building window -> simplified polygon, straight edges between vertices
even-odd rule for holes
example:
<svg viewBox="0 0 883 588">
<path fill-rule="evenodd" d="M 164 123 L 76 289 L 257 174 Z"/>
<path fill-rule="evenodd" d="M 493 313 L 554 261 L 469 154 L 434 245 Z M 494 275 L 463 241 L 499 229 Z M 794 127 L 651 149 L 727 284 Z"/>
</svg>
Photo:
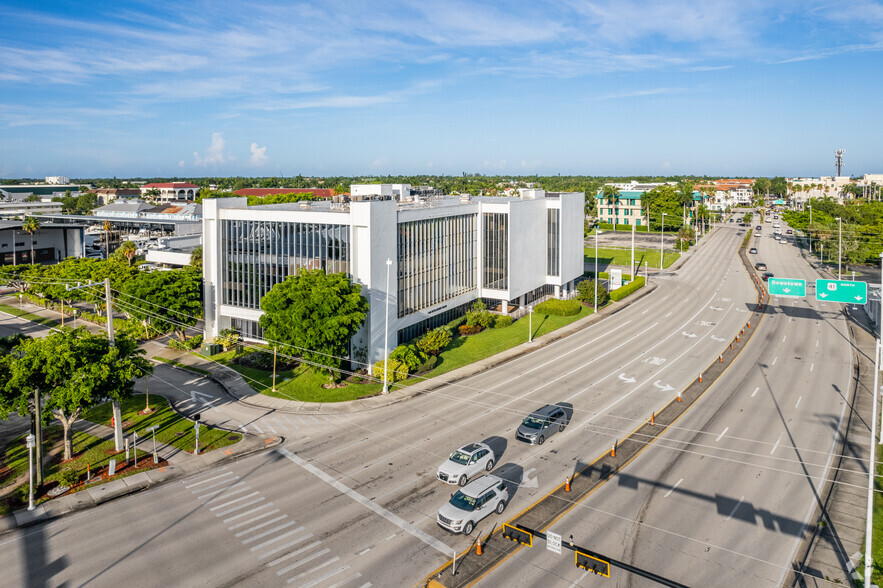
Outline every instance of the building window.
<svg viewBox="0 0 883 588">
<path fill-rule="evenodd" d="M 485 213 L 484 217 L 483 236 L 483 287 L 503 290 L 508 289 L 508 215 L 504 213 Z"/>
<path fill-rule="evenodd" d="M 471 214 L 400 223 L 397 229 L 397 251 L 398 263 L 397 290 L 398 294 L 397 315 L 403 317 L 476 289 L 476 215 Z"/>
<path fill-rule="evenodd" d="M 298 269 L 323 269 L 328 273 L 350 273 L 350 242 L 348 225 L 339 225 L 267 221 L 223 220 L 221 224 L 220 253 L 223 260 L 222 273 L 222 303 L 245 308 L 260 309 L 260 299 L 276 284 L 297 273 Z"/>
<path fill-rule="evenodd" d="M 560 210 L 556 208 L 547 209 L 547 275 L 552 276 L 559 276 L 559 252 L 560 230 Z"/>
<path fill-rule="evenodd" d="M 263 330 L 258 321 L 254 321 L 232 317 L 231 320 L 231 329 L 239 333 L 242 339 L 247 340 L 263 341 Z"/>
</svg>

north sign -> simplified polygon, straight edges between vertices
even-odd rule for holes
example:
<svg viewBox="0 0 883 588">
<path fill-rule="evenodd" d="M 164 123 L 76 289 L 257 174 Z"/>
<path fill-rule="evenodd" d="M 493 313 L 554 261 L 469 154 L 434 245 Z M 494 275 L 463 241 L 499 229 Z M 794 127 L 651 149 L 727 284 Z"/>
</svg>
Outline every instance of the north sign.
<svg viewBox="0 0 883 588">
<path fill-rule="evenodd" d="M 867 304 L 867 283 L 859 281 L 833 280 L 828 280 L 818 279 L 816 282 L 816 299 L 822 301 L 826 301 L 857 304 Z"/>
</svg>

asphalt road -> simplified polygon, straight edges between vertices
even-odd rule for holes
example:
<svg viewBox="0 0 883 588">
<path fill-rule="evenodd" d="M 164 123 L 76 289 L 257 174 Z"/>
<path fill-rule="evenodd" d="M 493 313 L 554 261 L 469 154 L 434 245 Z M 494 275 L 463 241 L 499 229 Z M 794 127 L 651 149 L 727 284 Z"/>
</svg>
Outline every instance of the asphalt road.
<svg viewBox="0 0 883 588">
<path fill-rule="evenodd" d="M 686 416 L 627 468 L 557 522 L 551 529 L 579 545 L 690 586 L 779 586 L 789 570 L 799 542 L 807 537 L 813 509 L 818 503 L 820 487 L 830 465 L 839 423 L 844 416 L 851 375 L 851 349 L 840 305 L 807 299 L 774 298 L 758 333 L 730 369 Z M 541 545 L 520 551 L 479 584 L 483 586 L 535 586 L 554 578 L 560 585 L 655 586 L 650 580 L 614 568 L 611 580 L 590 575 L 574 566 L 572 551 L 555 555 Z M 815 279 L 790 239 L 786 244 L 777 243 L 766 230 L 762 236 L 752 240 L 760 252 L 752 257 L 764 261 L 778 277 Z"/>
<path fill-rule="evenodd" d="M 221 399 L 216 403 L 233 425 L 249 427 L 248 421 L 288 427 L 284 449 L 239 461 L 213 471 L 54 522 L 19 531 L 0 539 L 0 567 L 31 585 L 82 584 L 111 585 L 143 578 L 143 586 L 171 582 L 201 585 L 253 584 L 315 586 L 413 585 L 475 538 L 451 535 L 434 524 L 437 511 L 455 488 L 435 480 L 435 468 L 458 446 L 474 440 L 487 440 L 499 455 L 494 473 L 509 480 L 513 496 L 506 514 L 485 519 L 475 531 L 485 533 L 554 488 L 581 463 L 589 462 L 686 387 L 740 329 L 756 296 L 736 253 L 743 232 L 728 225 L 708 237 L 679 272 L 662 274 L 655 292 L 579 333 L 443 389 L 379 410 L 300 423 L 295 415 L 245 415 Z M 526 414 L 544 403 L 565 403 L 572 414 L 571 426 L 539 447 L 514 441 L 514 430 Z M 185 402 L 198 380 L 176 383 Z M 209 400 L 197 394 L 191 409 L 205 411 Z"/>
</svg>

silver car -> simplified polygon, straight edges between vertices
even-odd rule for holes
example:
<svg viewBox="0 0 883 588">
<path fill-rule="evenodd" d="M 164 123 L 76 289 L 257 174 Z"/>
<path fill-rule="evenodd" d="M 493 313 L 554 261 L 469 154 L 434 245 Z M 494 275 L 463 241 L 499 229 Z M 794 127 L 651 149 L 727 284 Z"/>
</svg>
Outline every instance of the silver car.
<svg viewBox="0 0 883 588">
<path fill-rule="evenodd" d="M 493 512 L 500 514 L 505 510 L 509 497 L 508 488 L 501 478 L 491 475 L 486 475 L 474 480 L 464 487 L 453 494 L 449 502 L 442 506 L 437 515 L 437 524 L 446 530 L 457 533 L 471 534 L 476 524 Z"/>
<path fill-rule="evenodd" d="M 556 433 L 564 430 L 568 423 L 567 415 L 562 407 L 555 405 L 546 405 L 531 413 L 516 430 L 516 439 L 527 442 L 531 444 L 542 445 L 546 439 Z"/>
<path fill-rule="evenodd" d="M 495 455 L 489 446 L 483 443 L 470 443 L 453 452 L 450 456 L 437 470 L 437 479 L 450 484 L 458 484 L 465 487 L 469 479 L 478 474 L 492 469 L 495 462 Z"/>
</svg>

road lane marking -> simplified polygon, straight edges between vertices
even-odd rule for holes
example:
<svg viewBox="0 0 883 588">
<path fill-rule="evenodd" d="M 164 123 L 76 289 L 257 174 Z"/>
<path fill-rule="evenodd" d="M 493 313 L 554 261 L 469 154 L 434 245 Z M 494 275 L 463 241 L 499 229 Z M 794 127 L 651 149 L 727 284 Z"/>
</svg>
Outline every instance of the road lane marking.
<svg viewBox="0 0 883 588">
<path fill-rule="evenodd" d="M 776 442 L 773 448 L 771 449 L 770 454 L 771 455 L 773 455 L 774 451 L 776 450 L 781 440 L 783 433 L 780 433 L 779 437 L 778 437 Z"/>
<path fill-rule="evenodd" d="M 670 313 L 666 314 L 664 318 L 668 318 L 673 312 L 668 312 Z"/>
<path fill-rule="evenodd" d="M 370 551 L 372 549 L 369 547 L 358 553 L 357 555 L 362 555 Z"/>
<path fill-rule="evenodd" d="M 238 538 L 239 537 L 250 533 L 273 523 L 287 518 L 286 514 L 270 519 L 270 520 L 259 524 L 253 527 L 237 533 L 234 536 Z"/>
<path fill-rule="evenodd" d="M 238 514 L 234 516 L 227 519 L 223 520 L 224 523 L 227 523 L 242 517 L 264 509 L 269 507 L 274 504 L 271 502 L 246 512 Z"/>
<path fill-rule="evenodd" d="M 388 541 L 396 537 L 396 535 L 395 533 L 386 538 L 387 542 Z"/>
<path fill-rule="evenodd" d="M 798 399 L 797 404 L 796 402 L 795 408 L 799 407 L 799 405 L 802 399 L 802 397 L 801 395 Z"/>
<path fill-rule="evenodd" d="M 251 423 L 253 427 L 257 430 L 259 434 L 263 434 L 264 433 L 262 429 L 256 424 L 258 423 Z"/>
<path fill-rule="evenodd" d="M 816 343 L 816 347 L 820 346 L 819 345 L 819 340 L 817 340 Z"/>
<path fill-rule="evenodd" d="M 239 479 L 239 476 L 236 476 L 219 481 L 215 481 L 211 484 L 202 488 L 196 490 L 192 490 L 192 494 L 197 494 L 201 492 L 229 484 L 231 481 Z M 225 490 L 230 486 L 226 486 L 224 489 Z"/>
<path fill-rule="evenodd" d="M 304 460 L 284 447 L 279 447 L 274 450 L 349 497 L 422 541 L 448 557 L 453 557 L 457 551 L 410 523 L 340 482 L 320 469 Z"/>
<path fill-rule="evenodd" d="M 649 312 L 649 309 L 644 310 L 641 314 L 642 315 L 647 314 L 645 313 Z"/>
<path fill-rule="evenodd" d="M 754 397 L 759 390 L 759 387 L 756 387 L 753 392 L 752 391 L 751 397 Z"/>
<path fill-rule="evenodd" d="M 250 551 L 256 551 L 292 535 L 299 533 L 305 528 L 303 526 L 278 536 L 274 538 L 259 544 L 251 548 L 250 547 Z"/>
<path fill-rule="evenodd" d="M 211 481 L 217 480 L 223 477 L 233 475 L 233 471 L 227 471 L 225 473 L 193 483 L 183 486 L 188 489 Z"/>
<path fill-rule="evenodd" d="M 287 583 L 290 584 L 295 581 L 300 579 L 307 575 L 311 574 L 326 566 L 339 561 L 339 557 L 335 556 L 335 557 L 320 565 L 298 575 L 292 578 L 288 579 Z M 325 575 L 302 586 L 302 588 L 311 588 L 321 582 L 349 568 L 349 565 L 345 565 Z"/>
<path fill-rule="evenodd" d="M 266 499 L 264 497 L 260 497 L 252 501 L 247 502 L 242 505 L 217 513 L 216 516 L 224 516 L 237 510 L 238 510 L 258 503 Z"/>
<path fill-rule="evenodd" d="M 281 414 L 281 418 L 289 425 L 295 429 L 299 428 L 298 427 L 298 426 L 291 421 L 287 416 Z"/>
<path fill-rule="evenodd" d="M 211 511 L 213 511 L 227 507 L 243 500 L 247 500 L 255 496 L 261 495 L 259 491 L 255 491 L 249 494 L 235 499 L 222 504 L 217 505 L 208 509 Z M 222 497 L 223 499 L 227 497 Z"/>
<path fill-rule="evenodd" d="M 783 336 L 782 342 L 784 343 L 787 337 L 787 335 Z"/>
<path fill-rule="evenodd" d="M 683 482 L 683 478 L 681 478 L 668 490 L 664 496 L 664 498 L 666 498 Z"/>
<path fill-rule="evenodd" d="M 716 439 L 716 440 L 718 443 L 728 430 L 728 427 L 726 427 L 720 434 Z"/>
<path fill-rule="evenodd" d="M 240 425 L 239 428 L 240 431 L 244 433 L 246 433 L 248 432 L 246 428 L 244 426 Z"/>
<path fill-rule="evenodd" d="M 197 494 L 198 499 L 203 499 L 214 495 L 222 493 L 230 489 L 244 485 L 244 482 L 239 482 L 229 486 L 208 492 L 205 492 L 201 494 L 196 493 L 201 492 L 206 489 L 202 489 L 192 490 L 193 494 Z"/>
<path fill-rule="evenodd" d="M 776 356 L 773 361 L 771 365 L 775 365 L 777 361 L 777 356 Z"/>
<path fill-rule="evenodd" d="M 231 496 L 250 490 L 250 486 L 245 486 L 236 490 L 211 499 L 202 504 L 211 504 L 226 499 Z M 239 486 L 243 486 L 244 482 L 240 482 L 224 489 L 223 489 L 199 496 L 200 499 L 205 498 L 212 494 L 222 493 L 235 487 Z"/>
<path fill-rule="evenodd" d="M 810 371 L 812 372 L 814 368 L 814 363 L 811 363 L 811 366 Z"/>
<path fill-rule="evenodd" d="M 252 518 L 247 520 L 228 527 L 228 530 L 234 530 L 240 528 L 244 526 L 252 523 L 263 518 L 280 512 L 280 509 L 276 509 L 264 513 Z"/>
<path fill-rule="evenodd" d="M 303 559 L 277 571 L 277 575 L 281 576 L 282 575 L 294 569 L 328 553 L 330 553 L 330 549 L 324 547 L 324 549 L 309 556 Z"/>
<path fill-rule="evenodd" d="M 361 577 L 361 573 L 357 573 L 353 575 L 332 585 L 328 588 L 340 588 L 348 583 Z"/>
<path fill-rule="evenodd" d="M 296 521 L 289 521 L 272 529 L 263 532 L 246 539 L 242 540 L 243 545 L 246 545 L 267 536 L 297 524 Z M 305 527 L 301 526 L 288 533 L 288 535 L 305 530 Z"/>
<path fill-rule="evenodd" d="M 736 512 L 743 502 L 744 500 L 744 496 L 742 496 L 729 515 L 726 519 L 728 521 L 732 519 Z"/>
<path fill-rule="evenodd" d="M 286 549 L 313 537 L 313 533 L 309 533 L 290 542 L 265 552 L 258 556 L 259 559 L 263 559 Z M 316 541 L 294 552 L 288 554 L 267 564 L 268 566 L 272 566 L 298 554 L 308 550 L 320 544 L 322 541 Z"/>
<path fill-rule="evenodd" d="M 278 433 L 274 428 L 271 423 L 269 419 L 267 419 L 263 421 L 265 425 L 270 431 L 272 434 L 277 435 Z"/>
</svg>

